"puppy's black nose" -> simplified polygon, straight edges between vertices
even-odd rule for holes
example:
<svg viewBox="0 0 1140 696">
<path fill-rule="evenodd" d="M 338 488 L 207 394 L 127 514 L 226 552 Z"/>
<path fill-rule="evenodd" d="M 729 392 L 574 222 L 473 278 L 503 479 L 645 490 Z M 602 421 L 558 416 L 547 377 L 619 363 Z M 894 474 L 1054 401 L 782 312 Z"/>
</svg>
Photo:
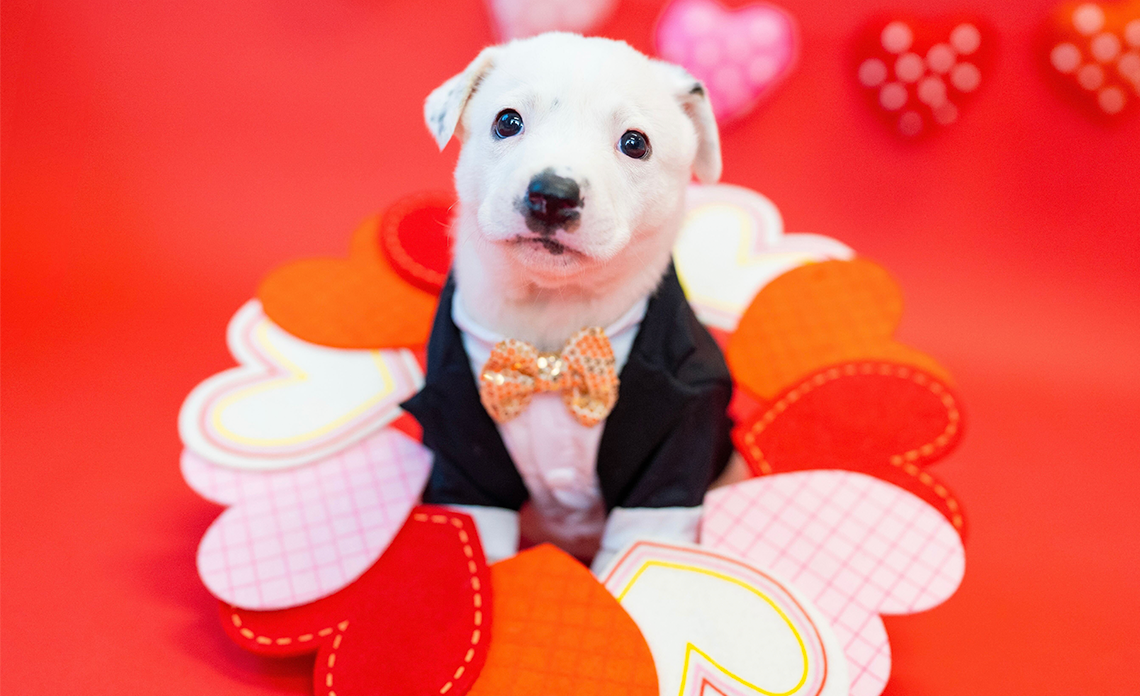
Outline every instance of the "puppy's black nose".
<svg viewBox="0 0 1140 696">
<path fill-rule="evenodd" d="M 557 175 L 551 170 L 545 170 L 532 178 L 528 186 L 523 206 L 529 228 L 544 234 L 552 234 L 558 228 L 571 228 L 578 221 L 582 202 L 579 185 L 575 180 Z"/>
</svg>

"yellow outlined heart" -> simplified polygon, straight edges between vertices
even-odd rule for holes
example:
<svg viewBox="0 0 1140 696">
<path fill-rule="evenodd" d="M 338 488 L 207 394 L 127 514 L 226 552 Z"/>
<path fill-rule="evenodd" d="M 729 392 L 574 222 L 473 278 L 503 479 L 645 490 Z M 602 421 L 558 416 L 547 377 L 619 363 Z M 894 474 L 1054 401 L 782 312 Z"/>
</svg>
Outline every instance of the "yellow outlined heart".
<svg viewBox="0 0 1140 696">
<path fill-rule="evenodd" d="M 640 626 L 656 662 L 662 696 L 698 696 L 707 684 L 728 696 L 836 696 L 846 693 L 846 666 L 838 643 L 821 613 L 797 595 L 791 587 L 733 557 L 695 547 L 641 541 L 626 549 L 605 575 L 604 584 Z"/>
<path fill-rule="evenodd" d="M 198 385 L 188 396 L 179 414 L 179 432 L 186 447 L 212 463 L 244 469 L 280 469 L 316 461 L 349 447 L 388 424 L 401 413 L 398 404 L 419 389 L 423 375 L 410 350 L 353 350 L 330 348 L 305 342 L 280 329 L 263 314 L 259 302 L 252 300 L 234 315 L 227 331 L 227 342 L 239 366 L 215 375 Z"/>
</svg>

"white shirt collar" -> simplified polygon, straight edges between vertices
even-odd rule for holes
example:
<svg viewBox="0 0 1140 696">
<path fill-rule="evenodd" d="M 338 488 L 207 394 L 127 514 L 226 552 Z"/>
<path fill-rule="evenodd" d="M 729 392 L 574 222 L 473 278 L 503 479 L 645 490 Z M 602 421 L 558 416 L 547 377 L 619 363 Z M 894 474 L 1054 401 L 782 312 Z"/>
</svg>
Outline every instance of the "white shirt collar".
<svg viewBox="0 0 1140 696">
<path fill-rule="evenodd" d="M 493 346 L 506 338 L 478 324 L 464 309 L 460 291 L 456 288 L 452 301 L 451 315 L 453 321 L 464 335 L 464 343 L 469 353 L 477 353 L 481 355 L 470 355 L 473 363 L 477 361 L 482 365 Z M 626 312 L 613 323 L 603 329 L 613 348 L 618 372 L 624 366 L 632 347 L 633 340 L 646 313 L 649 297 L 644 297 L 637 302 Z M 471 343 L 480 344 L 476 346 Z"/>
</svg>

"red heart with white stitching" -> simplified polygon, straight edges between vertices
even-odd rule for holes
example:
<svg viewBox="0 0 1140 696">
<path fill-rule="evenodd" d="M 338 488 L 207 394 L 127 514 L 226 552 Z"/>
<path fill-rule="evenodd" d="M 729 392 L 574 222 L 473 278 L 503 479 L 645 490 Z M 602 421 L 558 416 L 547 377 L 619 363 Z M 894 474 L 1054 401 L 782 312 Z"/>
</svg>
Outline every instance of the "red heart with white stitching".
<svg viewBox="0 0 1140 696">
<path fill-rule="evenodd" d="M 906 138 L 916 138 L 957 122 L 963 107 L 980 88 L 991 59 L 993 41 L 979 22 L 965 19 L 934 24 L 911 19 L 896 18 L 875 23 L 863 34 L 856 51 L 855 76 L 877 114 L 895 131 Z"/>
</svg>

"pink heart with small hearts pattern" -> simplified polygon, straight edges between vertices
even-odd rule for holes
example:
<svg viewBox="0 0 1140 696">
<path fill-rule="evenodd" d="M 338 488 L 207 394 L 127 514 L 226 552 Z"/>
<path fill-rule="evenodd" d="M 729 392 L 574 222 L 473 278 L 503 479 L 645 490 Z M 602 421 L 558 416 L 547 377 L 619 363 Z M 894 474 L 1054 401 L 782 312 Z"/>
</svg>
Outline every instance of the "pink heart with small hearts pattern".
<svg viewBox="0 0 1140 696">
<path fill-rule="evenodd" d="M 511 39 L 532 36 L 549 31 L 563 31 L 586 33 L 592 30 L 608 17 L 617 4 L 617 0 L 488 0 L 488 5 L 502 39 Z"/>
<path fill-rule="evenodd" d="M 863 35 L 857 50 L 855 76 L 877 114 L 902 137 L 913 139 L 953 124 L 959 120 L 962 107 L 980 88 L 992 53 L 992 42 L 980 23 L 967 19 L 933 24 L 910 19 L 897 18 L 873 23 Z"/>
<path fill-rule="evenodd" d="M 788 12 L 774 5 L 758 2 L 731 11 L 713 0 L 675 0 L 666 7 L 658 22 L 655 34 L 656 51 L 660 57 L 682 66 L 705 84 L 714 113 L 721 124 L 740 118 L 753 109 L 756 104 L 790 73 L 796 58 L 798 46 L 798 32 L 795 20 Z"/>
</svg>

